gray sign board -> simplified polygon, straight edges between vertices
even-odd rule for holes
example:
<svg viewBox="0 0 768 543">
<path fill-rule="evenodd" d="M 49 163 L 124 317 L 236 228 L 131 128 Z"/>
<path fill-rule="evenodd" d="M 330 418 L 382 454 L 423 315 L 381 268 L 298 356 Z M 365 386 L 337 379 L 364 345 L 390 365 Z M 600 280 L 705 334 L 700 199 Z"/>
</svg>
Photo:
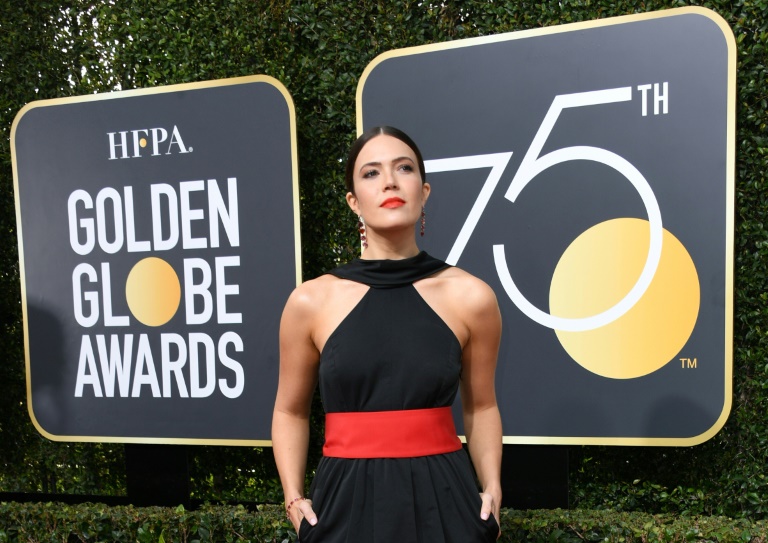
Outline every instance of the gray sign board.
<svg viewBox="0 0 768 543">
<path fill-rule="evenodd" d="M 403 129 L 417 141 L 426 160 L 427 180 L 432 184 L 422 248 L 486 280 L 496 291 L 503 317 L 503 335 L 497 375 L 497 389 L 506 443 L 557 443 L 691 445 L 707 440 L 724 425 L 731 403 L 733 276 L 733 229 L 736 45 L 731 31 L 716 13 L 702 8 L 685 8 L 390 51 L 367 66 L 358 88 L 358 131 L 383 123 Z"/>
<path fill-rule="evenodd" d="M 29 412 L 40 433 L 54 440 L 236 444 L 268 444 L 278 369 L 278 327 L 282 306 L 301 278 L 298 218 L 297 166 L 294 107 L 286 88 L 270 77 L 256 76 L 37 102 L 22 108 L 14 123 L 12 139 L 23 300 Z"/>
</svg>

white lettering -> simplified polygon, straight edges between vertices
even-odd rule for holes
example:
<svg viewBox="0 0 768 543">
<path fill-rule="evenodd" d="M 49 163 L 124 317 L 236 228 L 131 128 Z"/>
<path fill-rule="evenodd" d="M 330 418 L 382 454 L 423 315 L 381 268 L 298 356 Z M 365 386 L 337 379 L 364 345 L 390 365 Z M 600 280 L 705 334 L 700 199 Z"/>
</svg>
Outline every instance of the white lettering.
<svg viewBox="0 0 768 543">
<path fill-rule="evenodd" d="M 151 194 L 153 237 L 153 241 L 155 250 L 169 250 L 175 247 L 178 241 L 179 235 L 179 229 L 178 198 L 175 191 L 171 185 L 165 184 L 155 184 L 150 187 Z M 167 198 L 167 206 L 165 209 L 167 213 L 169 225 L 169 232 L 167 238 L 163 238 L 162 229 L 162 225 L 163 209 L 161 201 L 162 194 Z"/>
<path fill-rule="evenodd" d="M 172 185 L 164 183 L 150 185 L 151 223 L 152 234 L 151 239 L 137 239 L 137 226 L 143 226 L 141 214 L 137 217 L 135 203 L 134 187 L 124 186 L 122 195 L 113 187 L 105 187 L 97 193 L 94 201 L 88 192 L 80 189 L 73 191 L 68 198 L 68 223 L 70 244 L 75 254 L 86 255 L 92 252 L 96 245 L 107 254 L 116 254 L 125 246 L 128 252 L 143 252 L 169 250 L 177 246 L 181 236 L 183 249 L 203 249 L 209 247 L 218 248 L 225 242 L 232 247 L 239 247 L 239 213 L 236 178 L 229 177 L 226 199 L 216 179 L 179 182 L 178 194 Z M 193 207 L 193 194 L 202 191 L 207 195 L 207 203 L 200 207 Z M 95 216 L 82 216 L 85 210 L 95 209 Z M 194 236 L 204 232 L 207 227 L 209 236 Z M 222 240 L 221 227 L 227 240 Z"/>
<path fill-rule="evenodd" d="M 153 397 L 160 397 L 161 395 L 148 338 L 147 334 L 140 334 L 133 384 L 131 395 L 133 397 L 140 397 L 142 384 L 150 386 Z M 146 367 L 147 371 L 145 374 L 143 370 Z"/>
<path fill-rule="evenodd" d="M 103 397 L 93 351 L 89 335 L 83 335 L 82 337 L 80 354 L 76 382 L 75 397 L 82 397 L 84 386 L 90 384 L 93 388 L 95 397 Z"/>
<path fill-rule="evenodd" d="M 152 137 L 153 151 L 152 156 L 157 156 L 160 154 L 159 149 L 159 144 L 166 141 L 168 135 L 167 131 L 163 128 L 153 128 L 149 130 L 152 132 Z"/>
<path fill-rule="evenodd" d="M 137 241 L 135 233 L 135 215 L 133 201 L 133 194 L 132 187 L 126 186 L 124 189 L 124 198 L 126 225 L 127 251 L 132 252 L 136 252 L 151 251 L 151 245 L 149 241 Z"/>
<path fill-rule="evenodd" d="M 105 326 L 129 326 L 129 316 L 114 316 L 112 311 L 111 278 L 109 263 L 101 263 L 101 270 L 102 292 L 102 298 L 104 318 L 104 322 Z"/>
<path fill-rule="evenodd" d="M 229 177 L 228 180 L 228 204 L 225 205 L 216 179 L 208 179 L 208 194 L 211 247 L 215 248 L 219 247 L 219 218 L 222 223 L 231 247 L 239 247 L 238 207 L 236 178 Z"/>
<path fill-rule="evenodd" d="M 179 153 L 186 153 L 188 152 L 182 140 L 179 132 L 177 126 L 174 125 L 170 142 L 169 143 L 168 150 L 166 154 L 171 154 L 173 145 L 176 144 L 179 148 Z"/>
<path fill-rule="evenodd" d="M 140 334 L 134 351 L 134 334 L 82 336 L 74 397 L 83 397 L 85 388 L 92 387 L 94 397 L 140 398 L 143 386 L 148 385 L 153 398 L 203 398 L 211 396 L 218 389 L 225 398 L 233 399 L 241 396 L 244 390 L 245 378 L 243 366 L 229 354 L 227 350 L 241 353 L 245 350 L 243 340 L 235 331 L 223 332 L 217 342 L 206 333 L 190 333 L 187 338 L 175 333 L 160 334 L 160 353 L 161 367 L 157 369 L 148 334 Z M 158 375 L 158 369 L 162 378 L 162 394 Z M 98 348 L 94 351 L 93 338 Z"/>
<path fill-rule="evenodd" d="M 220 257 L 215 257 L 216 283 L 217 315 L 217 322 L 223 324 L 242 323 L 242 313 L 228 313 L 226 307 L 226 295 L 239 295 L 239 284 L 225 284 L 225 268 L 239 266 L 240 264 L 240 256 Z"/>
<path fill-rule="evenodd" d="M 145 138 L 148 136 L 148 131 L 145 129 L 138 130 L 132 130 L 134 152 L 133 157 L 135 158 L 141 156 L 141 147 L 142 149 L 140 134 L 144 134 Z M 146 139 L 143 144 L 146 145 Z"/>
<path fill-rule="evenodd" d="M 166 334 L 161 334 L 161 354 L 162 368 L 163 390 L 163 397 L 172 397 L 172 388 L 171 373 L 174 376 L 180 397 L 185 398 L 189 397 L 186 386 L 182 370 L 186 364 L 187 356 L 187 349 L 185 341 L 183 337 L 174 333 L 168 333 Z M 171 359 L 170 347 L 173 343 L 178 351 L 178 356 L 175 361 Z"/>
<path fill-rule="evenodd" d="M 190 382 L 191 396 L 195 398 L 209 397 L 215 389 L 216 384 L 215 377 L 215 351 L 213 341 L 207 334 L 201 333 L 189 333 Z M 206 379 L 205 386 L 200 387 L 199 354 L 199 348 L 200 344 L 204 347 L 205 351 L 204 361 L 206 369 Z"/>
<path fill-rule="evenodd" d="M 126 334 L 124 337 L 123 352 L 121 356 L 119 338 L 115 333 L 110 336 L 110 345 L 109 354 L 107 351 L 106 340 L 105 336 L 100 334 L 96 338 L 104 386 L 104 390 L 106 397 L 113 397 L 114 393 L 115 377 L 117 377 L 119 389 L 119 397 L 128 397 L 132 357 L 133 334 Z"/>
<path fill-rule="evenodd" d="M 233 387 L 229 387 L 226 379 L 219 379 L 219 388 L 224 396 L 231 399 L 239 397 L 242 393 L 244 388 L 244 372 L 241 364 L 228 356 L 227 351 L 227 344 L 233 344 L 236 352 L 243 352 L 243 342 L 239 335 L 234 332 L 226 332 L 221 337 L 218 344 L 218 353 L 219 359 L 223 365 L 235 373 L 235 383 Z"/>
<path fill-rule="evenodd" d="M 654 84 L 654 115 L 659 115 L 659 106 L 660 102 L 663 106 L 662 110 L 663 114 L 668 114 L 668 100 L 669 96 L 668 87 L 668 82 L 663 82 L 662 86 L 663 90 L 661 93 L 659 90 L 659 84 L 657 83 Z"/>
<path fill-rule="evenodd" d="M 117 190 L 113 188 L 107 187 L 98 192 L 96 199 L 96 220 L 97 224 L 99 245 L 103 251 L 109 254 L 117 253 L 121 248 L 123 244 L 123 215 L 121 198 Z M 112 212 L 114 228 L 114 241 L 110 242 L 107 239 L 107 235 L 106 208 L 105 204 L 107 200 L 112 201 Z"/>
<path fill-rule="evenodd" d="M 204 211 L 201 209 L 191 209 L 190 204 L 190 193 L 203 190 L 205 189 L 205 183 L 201 180 L 197 181 L 186 181 L 179 184 L 180 191 L 182 241 L 184 249 L 199 249 L 207 247 L 206 238 L 193 238 L 191 222 L 195 220 L 200 220 L 204 219 Z"/>
<path fill-rule="evenodd" d="M 75 190 L 71 194 L 68 200 L 68 204 L 69 234 L 71 247 L 78 255 L 87 255 L 92 251 L 95 245 L 94 226 L 94 218 L 81 218 L 79 221 L 79 228 L 83 229 L 85 233 L 85 242 L 80 244 L 78 234 L 77 203 L 82 201 L 85 209 L 93 209 L 93 202 L 91 197 L 85 190 Z"/>
<path fill-rule="evenodd" d="M 115 135 L 118 134 L 114 132 L 108 133 L 109 139 L 110 152 L 110 156 L 109 160 L 113 160 L 117 159 L 116 151 L 118 147 L 122 147 L 122 156 L 119 158 L 129 158 L 127 146 L 127 131 L 119 132 L 121 141 L 120 145 L 115 142 Z"/>
<path fill-rule="evenodd" d="M 184 286 L 186 321 L 187 324 L 203 324 L 207 322 L 211 319 L 213 312 L 213 304 L 210 289 L 212 282 L 210 265 L 205 260 L 198 258 L 184 259 Z M 197 295 L 202 299 L 203 306 L 201 312 L 195 313 L 195 300 Z M 194 269 L 202 271 L 202 279 L 197 285 L 194 281 Z"/>
<path fill-rule="evenodd" d="M 637 90 L 641 91 L 641 112 L 642 116 L 647 116 L 647 103 L 648 91 L 652 88 L 651 84 L 638 85 Z"/>
<path fill-rule="evenodd" d="M 98 292 L 94 291 L 87 291 L 83 293 L 81 285 L 82 277 L 86 275 L 90 283 L 96 283 L 98 280 L 96 270 L 89 264 L 85 263 L 81 263 L 74 268 L 72 278 L 74 315 L 79 325 L 85 327 L 92 327 L 98 322 L 99 316 L 99 307 Z M 84 299 L 88 303 L 89 311 L 89 315 L 84 315 L 82 302 Z"/>
</svg>

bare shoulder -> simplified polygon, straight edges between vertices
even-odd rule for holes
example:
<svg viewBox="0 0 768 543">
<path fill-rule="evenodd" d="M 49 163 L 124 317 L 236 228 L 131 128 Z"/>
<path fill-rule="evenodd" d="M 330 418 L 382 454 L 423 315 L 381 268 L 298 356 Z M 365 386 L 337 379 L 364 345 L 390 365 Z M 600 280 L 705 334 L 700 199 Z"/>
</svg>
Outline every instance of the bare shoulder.
<svg viewBox="0 0 768 543">
<path fill-rule="evenodd" d="M 322 309 L 332 295 L 333 290 L 341 280 L 329 274 L 325 274 L 314 279 L 306 281 L 296 287 L 289 297 L 285 307 L 284 313 L 297 313 L 305 317 L 313 314 Z"/>
<path fill-rule="evenodd" d="M 367 290 L 366 286 L 328 274 L 325 274 L 314 279 L 306 281 L 294 289 L 285 306 L 284 314 L 289 313 L 306 318 L 310 318 L 318 315 L 322 316 L 334 311 L 335 306 L 344 304 L 345 299 L 356 296 L 356 292 Z"/>
<path fill-rule="evenodd" d="M 468 309 L 473 309 L 477 311 L 498 310 L 496 295 L 491 287 L 481 279 L 458 267 L 449 267 L 434 276 L 439 283 L 443 294 L 457 300 Z"/>
<path fill-rule="evenodd" d="M 500 313 L 494 291 L 482 280 L 460 268 L 449 267 L 413 284 L 424 299 L 451 329 L 464 349 L 472 337 L 476 337 L 478 329 L 497 330 L 500 325 Z"/>
<path fill-rule="evenodd" d="M 286 336 L 308 338 L 318 351 L 322 351 L 325 342 L 332 332 L 363 296 L 369 287 L 363 284 L 326 274 L 303 283 L 294 290 L 287 302 L 282 316 L 281 329 Z"/>
</svg>

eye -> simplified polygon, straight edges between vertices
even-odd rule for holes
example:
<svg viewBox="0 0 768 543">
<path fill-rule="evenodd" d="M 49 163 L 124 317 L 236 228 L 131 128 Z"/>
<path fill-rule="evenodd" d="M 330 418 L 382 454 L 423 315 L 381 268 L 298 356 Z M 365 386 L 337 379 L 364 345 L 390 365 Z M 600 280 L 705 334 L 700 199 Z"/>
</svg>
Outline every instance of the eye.
<svg viewBox="0 0 768 543">
<path fill-rule="evenodd" d="M 366 179 L 376 177 L 374 176 L 378 175 L 378 171 L 374 169 L 373 169 L 365 171 L 362 175 L 362 178 Z"/>
<path fill-rule="evenodd" d="M 414 170 L 412 165 L 407 163 L 404 163 L 400 165 L 399 169 L 400 169 L 407 172 L 411 172 Z"/>
</svg>

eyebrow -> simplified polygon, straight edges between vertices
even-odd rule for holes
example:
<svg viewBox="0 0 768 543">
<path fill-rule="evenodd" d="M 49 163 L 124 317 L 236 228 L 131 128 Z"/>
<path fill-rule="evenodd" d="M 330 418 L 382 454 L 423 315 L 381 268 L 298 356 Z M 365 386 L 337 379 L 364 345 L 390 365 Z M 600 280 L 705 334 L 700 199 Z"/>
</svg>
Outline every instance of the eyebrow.
<svg viewBox="0 0 768 543">
<path fill-rule="evenodd" d="M 410 157 L 406 156 L 402 156 L 394 159 L 390 162 L 393 164 L 406 160 L 415 165 L 415 161 Z M 376 166 L 381 167 L 382 163 L 378 161 L 372 161 L 374 162 L 369 162 L 362 165 L 359 170 L 360 171 L 367 167 Z"/>
</svg>

